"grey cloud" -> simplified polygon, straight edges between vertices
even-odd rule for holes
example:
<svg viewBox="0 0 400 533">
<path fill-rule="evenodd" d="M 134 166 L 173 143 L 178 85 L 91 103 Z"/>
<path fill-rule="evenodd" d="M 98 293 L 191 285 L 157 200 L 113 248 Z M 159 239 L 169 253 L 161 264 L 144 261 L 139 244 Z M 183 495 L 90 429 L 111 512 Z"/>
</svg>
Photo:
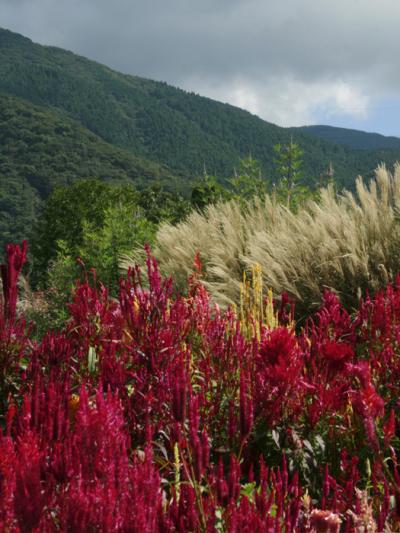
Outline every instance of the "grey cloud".
<svg viewBox="0 0 400 533">
<path fill-rule="evenodd" d="M 181 65 L 189 64 L 199 72 L 235 75 L 238 71 L 251 73 L 263 67 L 276 72 L 286 69 L 301 76 L 317 76 L 324 72 L 358 70 L 369 67 L 385 55 L 397 56 L 399 41 L 397 28 L 400 12 L 400 4 L 394 0 L 339 0 L 335 2 L 324 0 L 236 0 L 145 0 L 141 1 L 117 0 L 113 2 L 106 0 L 20 0 L 1 0 L 0 15 L 6 26 L 8 20 L 40 41 L 56 40 L 65 47 L 84 48 L 82 52 L 98 58 L 108 57 L 123 70 L 135 71 L 138 67 L 146 74 L 156 76 L 160 72 L 173 77 L 180 76 Z M 172 72 L 167 61 L 172 63 Z"/>
</svg>

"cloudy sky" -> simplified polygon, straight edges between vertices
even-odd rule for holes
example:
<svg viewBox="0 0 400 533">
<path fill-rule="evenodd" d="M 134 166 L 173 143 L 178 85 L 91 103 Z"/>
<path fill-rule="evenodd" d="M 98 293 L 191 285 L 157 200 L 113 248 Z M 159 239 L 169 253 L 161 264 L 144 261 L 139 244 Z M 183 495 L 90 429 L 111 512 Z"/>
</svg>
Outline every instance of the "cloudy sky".
<svg viewBox="0 0 400 533">
<path fill-rule="evenodd" d="M 120 71 L 167 82 L 188 90 L 245 108 L 269 121 L 285 126 L 321 123 L 354 128 L 400 136 L 400 0 L 0 0 L 0 26 L 21 33 L 40 43 L 59 46 L 96 60 Z"/>
</svg>

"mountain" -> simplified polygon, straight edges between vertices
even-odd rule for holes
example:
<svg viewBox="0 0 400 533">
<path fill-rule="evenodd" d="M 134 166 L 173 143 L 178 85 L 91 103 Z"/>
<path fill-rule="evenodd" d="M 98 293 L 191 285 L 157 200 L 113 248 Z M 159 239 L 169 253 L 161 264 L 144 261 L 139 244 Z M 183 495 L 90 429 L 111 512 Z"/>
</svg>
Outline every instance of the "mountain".
<svg viewBox="0 0 400 533">
<path fill-rule="evenodd" d="M 158 179 L 170 188 L 189 193 L 192 179 L 206 171 L 223 179 L 231 175 L 241 158 L 250 154 L 260 161 L 266 178 L 272 180 L 274 173 L 274 144 L 288 142 L 292 136 L 304 151 L 303 164 L 304 184 L 316 184 L 332 162 L 338 186 L 352 187 L 356 175 L 371 176 L 375 167 L 383 161 L 390 165 L 400 157 L 400 147 L 384 145 L 384 149 L 358 150 L 316 137 L 309 131 L 277 127 L 244 110 L 184 91 L 161 82 L 119 73 L 105 66 L 59 48 L 38 45 L 21 35 L 0 28 L 0 226 L 3 236 L 0 240 L 25 236 L 37 213 L 41 201 L 56 185 L 68 183 L 80 177 L 97 177 L 115 180 L 130 180 L 141 186 Z"/>
<path fill-rule="evenodd" d="M 373 133 L 366 132 L 357 130 L 323 125 L 314 125 L 295 128 L 292 130 L 314 136 L 314 137 L 355 149 L 370 150 L 400 150 L 400 138 Z"/>
<path fill-rule="evenodd" d="M 203 173 L 205 167 L 209 173 L 224 177 L 229 176 L 241 157 L 251 154 L 261 162 L 267 176 L 273 173 L 273 145 L 279 142 L 287 142 L 293 133 L 292 129 L 281 128 L 243 110 L 175 88 L 163 83 L 128 75 L 123 75 L 95 62 L 58 48 L 39 45 L 24 37 L 6 30 L 0 30 L 0 90 L 40 105 L 55 108 L 67 114 L 107 142 L 145 158 L 168 166 L 171 170 L 189 178 Z M 391 162 L 400 157 L 400 149 L 376 152 L 369 157 L 361 156 L 345 146 L 336 145 L 297 131 L 294 138 L 304 150 L 304 171 L 310 181 L 316 180 L 332 161 L 337 179 L 342 183 L 347 183 L 360 173 L 369 174 L 383 158 Z"/>
</svg>

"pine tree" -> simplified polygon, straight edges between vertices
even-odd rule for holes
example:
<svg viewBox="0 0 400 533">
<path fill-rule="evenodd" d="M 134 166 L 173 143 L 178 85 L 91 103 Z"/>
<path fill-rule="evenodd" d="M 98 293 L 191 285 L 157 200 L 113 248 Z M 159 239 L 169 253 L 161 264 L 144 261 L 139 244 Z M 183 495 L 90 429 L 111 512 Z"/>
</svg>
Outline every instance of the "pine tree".
<svg viewBox="0 0 400 533">
<path fill-rule="evenodd" d="M 304 196 L 304 192 L 305 188 L 300 184 L 302 173 L 301 169 L 303 162 L 302 158 L 303 152 L 297 143 L 293 142 L 292 136 L 288 144 L 276 144 L 274 147 L 275 155 L 274 162 L 278 179 L 274 191 L 278 201 L 284 202 L 289 207 L 296 207 L 300 198 Z"/>
</svg>

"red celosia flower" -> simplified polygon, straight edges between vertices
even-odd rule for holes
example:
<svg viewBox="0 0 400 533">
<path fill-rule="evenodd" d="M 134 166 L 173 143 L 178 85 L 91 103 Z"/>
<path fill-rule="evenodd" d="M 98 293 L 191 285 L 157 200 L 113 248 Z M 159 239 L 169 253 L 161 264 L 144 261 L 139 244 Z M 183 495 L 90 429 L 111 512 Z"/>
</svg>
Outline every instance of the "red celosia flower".
<svg viewBox="0 0 400 533">
<path fill-rule="evenodd" d="M 264 419 L 271 423 L 276 422 L 281 417 L 283 412 L 296 414 L 301 407 L 301 396 L 305 390 L 302 374 L 304 360 L 303 355 L 296 338 L 294 332 L 284 327 L 280 327 L 273 330 L 264 332 L 259 351 L 255 357 L 254 414 Z"/>
<path fill-rule="evenodd" d="M 322 343 L 321 348 L 321 353 L 323 357 L 327 362 L 330 368 L 337 370 L 343 368 L 343 365 L 353 359 L 354 355 L 354 349 L 348 343 L 327 339 Z"/>
<path fill-rule="evenodd" d="M 395 435 L 396 427 L 395 413 L 393 408 L 390 411 L 389 417 L 386 423 L 384 424 L 383 429 L 385 441 L 386 446 L 387 444 L 388 446 Z"/>
<path fill-rule="evenodd" d="M 15 316 L 17 301 L 17 284 L 18 278 L 26 261 L 27 251 L 27 241 L 23 241 L 22 246 L 11 244 L 6 245 L 6 263 L 1 265 L 1 275 L 3 288 L 4 302 L 4 312 L 6 316 L 10 321 L 14 320 Z"/>
</svg>

